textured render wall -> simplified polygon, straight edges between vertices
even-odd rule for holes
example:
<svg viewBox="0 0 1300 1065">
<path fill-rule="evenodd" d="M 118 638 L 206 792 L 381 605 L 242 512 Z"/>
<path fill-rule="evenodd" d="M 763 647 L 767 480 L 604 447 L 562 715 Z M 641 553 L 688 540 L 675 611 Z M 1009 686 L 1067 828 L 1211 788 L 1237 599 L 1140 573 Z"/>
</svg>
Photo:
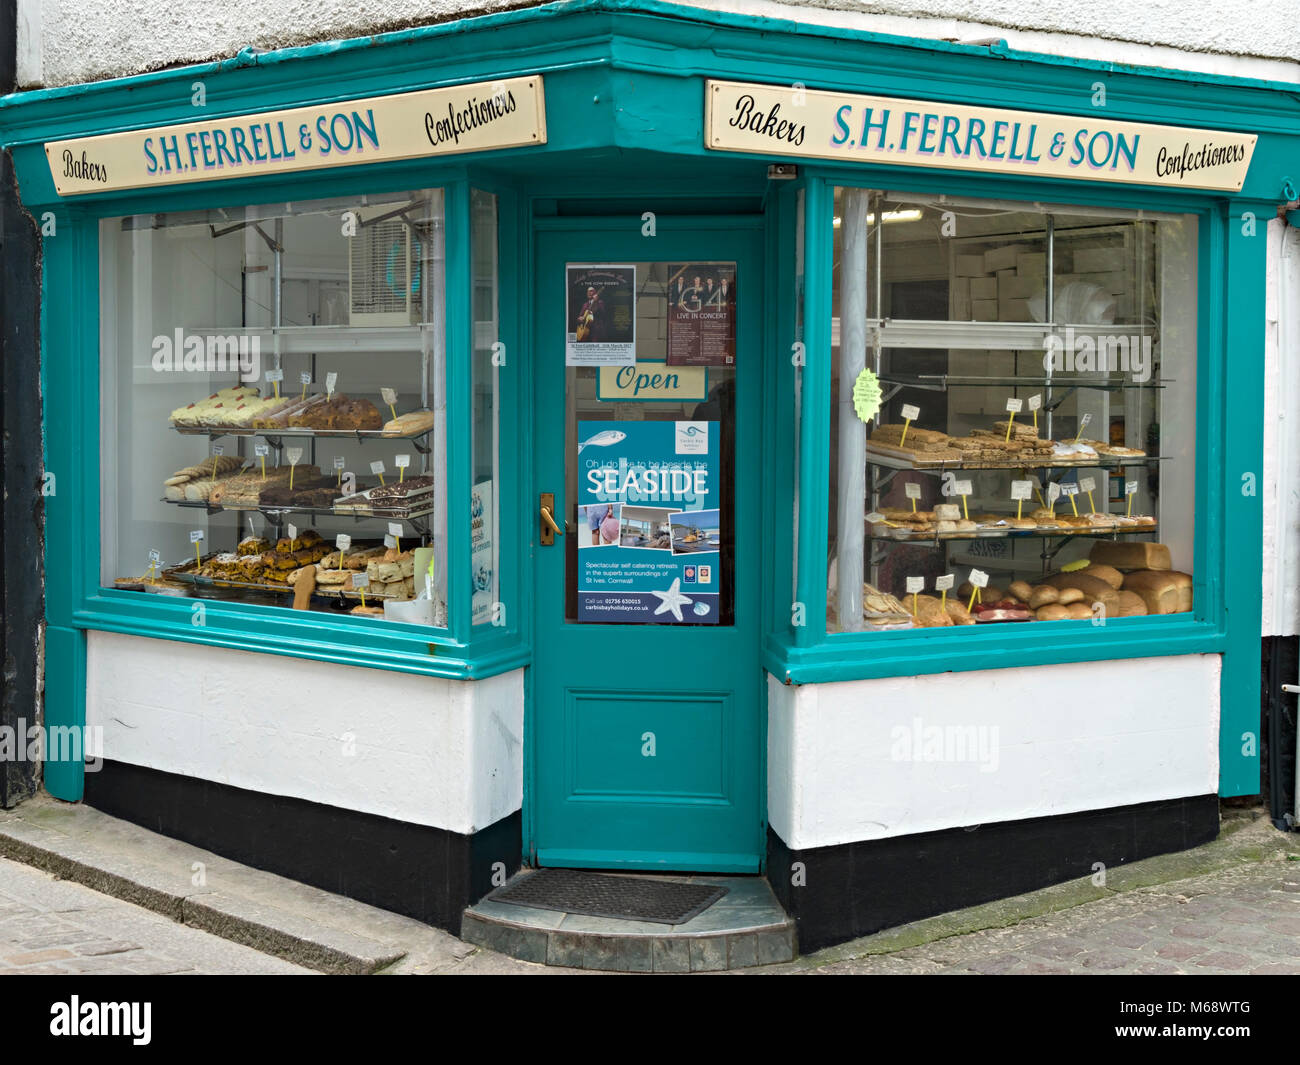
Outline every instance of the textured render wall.
<svg viewBox="0 0 1300 1065">
<path fill-rule="evenodd" d="M 1265 392 L 1263 404 L 1264 460 L 1261 490 L 1264 517 L 1262 635 L 1290 636 L 1300 632 L 1300 587 L 1296 586 L 1300 568 L 1300 231 L 1277 218 L 1268 225 L 1267 324 L 1265 355 Z"/>
<path fill-rule="evenodd" d="M 694 6 L 879 32 L 942 39 L 969 40 L 992 36 L 1005 38 L 1011 47 L 1123 63 L 1135 63 L 1300 82 L 1300 0 L 1039 0 L 844 0 L 682 0 Z M 203 0 L 19 0 L 19 84 L 24 87 L 63 85 L 233 55 L 246 45 L 267 48 L 357 36 L 531 4 L 515 0 Z"/>
<path fill-rule="evenodd" d="M 1191 655 L 793 686 L 769 678 L 768 821 L 787 846 L 800 850 L 860 841 L 1215 793 L 1218 787 L 1219 655 Z M 974 757 L 963 756 L 964 733 L 929 733 L 928 728 L 964 730 L 975 727 Z M 950 736 L 953 747 L 926 746 Z"/>
<path fill-rule="evenodd" d="M 102 727 L 104 758 L 277 795 L 283 795 L 466 834 L 482 829 L 522 807 L 523 670 L 518 670 L 481 681 L 456 681 L 109 633 L 88 633 L 86 725 Z"/>
</svg>

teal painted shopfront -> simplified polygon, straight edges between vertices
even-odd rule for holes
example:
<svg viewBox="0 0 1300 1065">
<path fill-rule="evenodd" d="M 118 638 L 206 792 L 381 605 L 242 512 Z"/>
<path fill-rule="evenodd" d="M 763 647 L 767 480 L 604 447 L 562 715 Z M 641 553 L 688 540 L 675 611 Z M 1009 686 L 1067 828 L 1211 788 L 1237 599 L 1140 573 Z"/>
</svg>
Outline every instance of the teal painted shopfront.
<svg viewBox="0 0 1300 1065">
<path fill-rule="evenodd" d="M 1293 193 L 1300 137 L 1295 100 L 1274 85 L 816 28 L 654 2 L 578 1 L 3 99 L 0 132 L 43 240 L 42 372 L 46 470 L 46 723 L 86 727 L 104 763 L 88 772 L 80 754 L 45 763 L 46 790 L 456 930 L 463 909 L 522 865 L 765 874 L 810 946 L 1213 837 L 1219 797 L 1258 792 L 1258 648 L 1265 223 Z M 279 828 L 252 839 L 230 812 L 263 810 Z M 971 873 L 995 859 L 1014 874 Z"/>
</svg>

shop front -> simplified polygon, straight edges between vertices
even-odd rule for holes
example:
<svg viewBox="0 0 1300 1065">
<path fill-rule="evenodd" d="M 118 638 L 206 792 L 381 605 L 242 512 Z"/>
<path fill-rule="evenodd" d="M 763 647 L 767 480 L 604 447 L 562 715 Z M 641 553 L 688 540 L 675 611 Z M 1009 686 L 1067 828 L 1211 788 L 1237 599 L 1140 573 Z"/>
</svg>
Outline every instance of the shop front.
<svg viewBox="0 0 1300 1065">
<path fill-rule="evenodd" d="M 1261 425 L 1265 222 L 1275 213 L 1300 136 L 1269 86 L 1152 70 L 1114 71 L 1008 51 L 842 33 L 651 3 L 571 3 L 4 99 L 0 132 L 44 236 L 42 382 L 46 499 L 45 722 L 84 728 L 89 751 L 46 763 L 45 788 L 251 863 L 459 931 L 463 910 L 524 866 L 765 875 L 808 948 L 1214 838 L 1218 796 L 1257 792 Z"/>
</svg>

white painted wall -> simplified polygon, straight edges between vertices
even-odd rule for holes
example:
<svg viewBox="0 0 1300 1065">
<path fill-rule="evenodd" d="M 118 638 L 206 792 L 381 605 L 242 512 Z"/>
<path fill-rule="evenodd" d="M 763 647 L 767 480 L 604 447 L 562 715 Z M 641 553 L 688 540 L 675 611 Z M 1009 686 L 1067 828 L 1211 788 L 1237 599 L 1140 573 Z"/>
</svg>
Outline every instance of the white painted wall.
<svg viewBox="0 0 1300 1065">
<path fill-rule="evenodd" d="M 1218 787 L 1219 655 L 1191 655 L 785 687 L 769 676 L 768 807 L 770 826 L 793 850 L 1214 793 Z M 927 760 L 926 728 L 966 730 L 984 729 L 985 750 L 966 760 Z M 920 727 L 921 747 L 911 742 Z"/>
<path fill-rule="evenodd" d="M 480 830 L 522 807 L 523 670 L 478 681 L 456 681 L 110 633 L 89 632 L 87 666 L 87 725 L 103 727 L 102 757 L 276 795 L 284 795 L 464 834 Z"/>
<path fill-rule="evenodd" d="M 683 0 L 684 5 L 890 34 L 967 41 L 998 36 L 1014 48 L 1059 55 L 1286 81 L 1300 81 L 1300 3 L 1296 0 L 1157 0 L 1141 4 L 1126 0 L 1010 0 L 994 5 L 978 0 Z M 19 0 L 19 84 L 25 88 L 71 84 L 233 55 L 246 46 L 270 48 L 351 37 L 453 19 L 465 11 L 482 12 L 529 6 L 528 0 L 226 0 L 218 5 L 202 0 L 119 0 L 92 4 L 81 0 Z"/>
<path fill-rule="evenodd" d="M 1264 461 L 1260 487 L 1264 517 L 1262 635 L 1294 635 L 1300 632 L 1300 476 L 1300 231 L 1276 218 L 1269 223 L 1267 234 L 1268 248 L 1265 365 L 1265 393 L 1263 399 Z"/>
</svg>

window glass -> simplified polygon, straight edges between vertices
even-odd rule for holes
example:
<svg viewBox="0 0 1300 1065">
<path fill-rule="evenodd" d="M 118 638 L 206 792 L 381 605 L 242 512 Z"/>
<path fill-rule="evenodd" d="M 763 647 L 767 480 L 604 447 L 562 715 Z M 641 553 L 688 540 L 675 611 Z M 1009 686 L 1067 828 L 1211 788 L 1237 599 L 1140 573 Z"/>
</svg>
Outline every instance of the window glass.
<svg viewBox="0 0 1300 1065">
<path fill-rule="evenodd" d="M 471 544 L 473 575 L 473 624 L 504 623 L 499 592 L 498 564 L 500 479 L 499 474 L 499 367 L 500 359 L 498 313 L 499 274 L 498 265 L 497 197 L 475 189 L 472 194 L 473 299 L 473 495 L 471 507 Z"/>
<path fill-rule="evenodd" d="M 1196 219 L 1188 216 L 918 196 L 844 188 L 835 199 L 828 627 L 837 633 L 1027 621 L 1089 620 L 1098 626 L 1136 616 L 1191 611 L 1196 340 Z M 879 408 L 862 411 L 853 394 L 873 378 L 879 382 Z"/>
<path fill-rule="evenodd" d="M 143 592 L 243 601 L 265 606 L 362 615 L 371 620 L 445 626 L 444 211 L 440 189 L 357 198 L 106 219 L 102 224 L 102 582 Z"/>
</svg>

